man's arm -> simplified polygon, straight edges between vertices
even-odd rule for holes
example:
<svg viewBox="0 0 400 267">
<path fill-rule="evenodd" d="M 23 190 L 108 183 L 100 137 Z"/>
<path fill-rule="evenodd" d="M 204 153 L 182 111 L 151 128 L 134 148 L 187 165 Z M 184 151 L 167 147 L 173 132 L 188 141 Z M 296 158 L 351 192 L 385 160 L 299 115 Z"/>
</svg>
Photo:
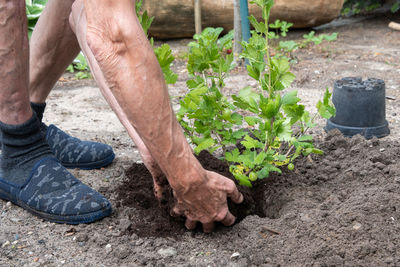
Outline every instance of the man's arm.
<svg viewBox="0 0 400 267">
<path fill-rule="evenodd" d="M 184 214 L 188 219 L 186 224 L 188 228 L 193 228 L 198 220 L 203 223 L 204 230 L 208 232 L 212 230 L 214 221 L 220 221 L 226 225 L 232 225 L 235 219 L 227 207 L 227 197 L 231 197 L 234 202 L 241 202 L 243 198 L 232 181 L 216 173 L 205 171 L 194 156 L 190 147 L 186 140 L 173 112 L 163 75 L 157 60 L 136 16 L 134 4 L 131 0 L 111 1 L 80 0 L 75 2 L 72 14 L 72 24 L 85 54 L 93 54 L 88 61 L 96 61 L 89 64 L 98 65 L 98 69 L 94 72 L 94 76 L 103 77 L 106 84 L 106 95 L 112 95 L 118 103 L 130 124 L 134 127 L 153 158 L 167 178 L 174 191 L 178 203 L 174 210 L 178 214 Z M 84 12 L 81 12 L 84 3 Z"/>
</svg>

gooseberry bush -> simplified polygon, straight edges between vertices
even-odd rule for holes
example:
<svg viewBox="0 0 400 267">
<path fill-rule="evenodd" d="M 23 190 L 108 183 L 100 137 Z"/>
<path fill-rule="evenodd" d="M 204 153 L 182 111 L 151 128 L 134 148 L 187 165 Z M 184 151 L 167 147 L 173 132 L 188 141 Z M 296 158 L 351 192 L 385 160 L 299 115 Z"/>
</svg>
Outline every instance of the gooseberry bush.
<svg viewBox="0 0 400 267">
<path fill-rule="evenodd" d="M 275 37 L 269 33 L 269 16 L 274 0 L 255 0 L 251 1 L 262 9 L 263 21 L 259 21 L 253 16 L 249 17 L 254 30 L 248 42 L 242 42 L 243 52 L 240 56 L 248 62 L 247 69 L 248 75 L 257 82 L 257 86 L 245 86 L 236 94 L 230 94 L 225 84 L 225 80 L 235 66 L 233 54 L 226 53 L 228 47 L 232 46 L 232 35 L 219 38 L 222 32 L 221 28 L 206 28 L 202 34 L 194 36 L 195 41 L 189 44 L 190 49 L 187 68 L 190 78 L 186 83 L 190 91 L 181 99 L 177 117 L 187 137 L 193 145 L 196 153 L 206 150 L 212 153 L 217 151 L 222 152 L 223 157 L 230 165 L 230 170 L 241 185 L 252 186 L 252 182 L 268 177 L 271 172 L 282 173 L 281 168 L 286 165 L 289 170 L 294 170 L 294 162 L 297 157 L 323 153 L 313 146 L 313 136 L 307 134 L 308 130 L 315 126 L 315 119 L 319 115 L 327 119 L 335 115 L 335 109 L 330 102 L 331 94 L 327 88 L 323 99 L 317 103 L 318 114 L 311 115 L 301 103 L 296 91 L 286 91 L 295 79 L 295 75 L 290 72 L 290 64 L 286 57 L 274 57 L 270 56 L 269 38 Z"/>
</svg>

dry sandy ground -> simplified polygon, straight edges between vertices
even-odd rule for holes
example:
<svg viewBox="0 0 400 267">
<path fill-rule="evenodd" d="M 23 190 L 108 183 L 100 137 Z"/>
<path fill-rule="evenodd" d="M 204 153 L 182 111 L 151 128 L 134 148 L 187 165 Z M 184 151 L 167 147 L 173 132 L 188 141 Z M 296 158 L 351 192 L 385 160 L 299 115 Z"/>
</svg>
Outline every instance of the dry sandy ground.
<svg viewBox="0 0 400 267">
<path fill-rule="evenodd" d="M 211 266 L 223 264 L 215 259 L 224 259 L 227 264 L 234 266 L 243 266 L 256 263 L 230 260 L 230 256 L 235 252 L 228 244 L 219 244 L 219 236 L 228 234 L 229 230 L 211 235 L 208 241 L 217 243 L 220 249 L 213 250 L 206 246 L 204 240 L 197 245 L 197 238 L 191 238 L 190 232 L 184 237 L 192 250 L 182 253 L 174 248 L 175 242 L 172 238 L 158 239 L 156 249 L 151 249 L 153 240 L 132 236 L 118 239 L 118 245 L 113 241 L 113 237 L 119 237 L 122 231 L 119 227 L 124 211 L 116 210 L 113 216 L 91 225 L 73 226 L 61 225 L 45 222 L 32 216 L 18 207 L 0 200 L 0 266 L 132 266 L 149 264 L 159 266 L 190 265 Z M 387 95 L 392 97 L 387 103 L 387 117 L 392 133 L 386 140 L 399 140 L 400 70 L 400 33 L 386 28 L 390 20 L 386 14 L 345 25 L 326 29 L 320 32 L 339 32 L 338 41 L 294 52 L 299 62 L 292 68 L 297 77 L 292 89 L 297 89 L 304 104 L 313 110 L 316 102 L 320 99 L 326 87 L 332 87 L 335 80 L 348 76 L 374 77 L 383 79 L 386 83 Z M 105 142 L 113 146 L 117 157 L 113 165 L 101 170 L 89 171 L 71 170 L 80 179 L 97 190 L 101 190 L 121 182 L 124 177 L 124 170 L 134 162 L 140 161 L 136 148 L 111 110 L 102 97 L 94 82 L 90 80 L 82 82 L 70 81 L 67 75 L 50 94 L 45 118 L 46 122 L 55 124 L 64 130 L 80 138 Z M 178 61 L 173 69 L 179 74 L 178 84 L 169 87 L 172 96 L 182 95 L 186 90 L 185 83 L 187 76 L 183 62 Z M 227 80 L 228 88 L 234 91 L 253 83 L 241 69 Z M 177 55 L 185 51 L 188 40 L 169 42 Z M 155 256 L 147 262 L 138 260 L 147 250 Z M 300 38 L 305 31 L 294 31 L 289 36 L 294 39 Z M 253 217 L 235 226 L 240 228 L 257 219 Z M 325 122 L 321 120 L 315 134 L 320 134 Z M 313 259 L 309 259 L 310 266 L 314 263 Z M 124 255 L 124 250 L 129 251 L 129 255 Z M 114 195 L 108 195 L 113 202 Z M 297 265 L 295 261 L 288 265 Z M 160 260 L 153 260 L 159 256 Z"/>
</svg>

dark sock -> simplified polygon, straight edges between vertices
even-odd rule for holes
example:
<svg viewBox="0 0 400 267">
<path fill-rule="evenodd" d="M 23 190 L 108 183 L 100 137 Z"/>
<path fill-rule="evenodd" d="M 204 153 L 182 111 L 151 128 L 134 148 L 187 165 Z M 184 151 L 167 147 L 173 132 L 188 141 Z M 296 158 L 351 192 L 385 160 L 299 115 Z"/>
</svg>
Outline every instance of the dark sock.
<svg viewBox="0 0 400 267">
<path fill-rule="evenodd" d="M 42 123 L 44 111 L 45 111 L 46 103 L 36 103 L 30 102 L 32 110 L 36 113 L 38 118 L 41 125 L 41 129 L 42 133 L 46 134 L 47 129 L 47 125 L 43 123 Z"/>
<path fill-rule="evenodd" d="M 40 128 L 40 122 L 34 111 L 32 118 L 23 124 L 15 125 L 10 125 L 0 122 L 0 136 L 2 147 L 2 151 L 0 155 L 0 178 L 16 184 L 21 185 L 25 182 L 36 163 L 43 157 L 52 157 L 53 155 L 47 143 L 44 138 Z"/>
</svg>

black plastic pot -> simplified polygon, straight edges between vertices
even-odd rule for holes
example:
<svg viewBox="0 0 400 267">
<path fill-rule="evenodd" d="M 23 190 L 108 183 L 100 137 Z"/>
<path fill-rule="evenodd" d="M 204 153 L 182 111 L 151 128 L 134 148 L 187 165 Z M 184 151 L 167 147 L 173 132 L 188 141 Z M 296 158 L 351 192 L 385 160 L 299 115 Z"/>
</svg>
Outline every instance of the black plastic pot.
<svg viewBox="0 0 400 267">
<path fill-rule="evenodd" d="M 355 135 L 360 134 L 369 139 L 375 136 L 379 138 L 389 135 L 390 132 L 386 118 L 385 98 L 385 84 L 383 80 L 372 78 L 362 81 L 362 79 L 357 77 L 347 77 L 335 82 L 332 100 L 336 108 L 336 116 L 328 120 L 325 129 L 327 131 L 337 128 L 346 136 L 350 137 Z"/>
</svg>

